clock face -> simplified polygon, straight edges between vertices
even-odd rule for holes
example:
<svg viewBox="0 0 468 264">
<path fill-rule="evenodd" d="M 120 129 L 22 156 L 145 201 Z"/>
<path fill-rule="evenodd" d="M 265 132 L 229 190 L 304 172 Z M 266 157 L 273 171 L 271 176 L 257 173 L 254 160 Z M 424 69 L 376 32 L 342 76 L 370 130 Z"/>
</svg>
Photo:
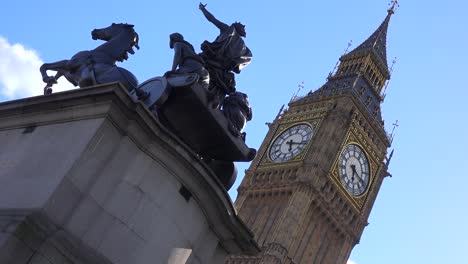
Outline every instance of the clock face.
<svg viewBox="0 0 468 264">
<path fill-rule="evenodd" d="M 369 163 L 367 158 L 363 150 L 358 146 L 354 144 L 350 144 L 345 147 L 339 158 L 339 174 L 341 182 L 350 195 L 359 196 L 365 193 L 369 184 L 370 174 Z"/>
<path fill-rule="evenodd" d="M 285 131 L 275 140 L 270 148 L 269 155 L 271 160 L 275 162 L 284 162 L 289 160 L 297 155 L 303 151 L 312 137 L 314 133 L 313 129 L 310 125 L 304 124 L 299 124 L 301 125 L 296 125 L 289 128 Z"/>
</svg>

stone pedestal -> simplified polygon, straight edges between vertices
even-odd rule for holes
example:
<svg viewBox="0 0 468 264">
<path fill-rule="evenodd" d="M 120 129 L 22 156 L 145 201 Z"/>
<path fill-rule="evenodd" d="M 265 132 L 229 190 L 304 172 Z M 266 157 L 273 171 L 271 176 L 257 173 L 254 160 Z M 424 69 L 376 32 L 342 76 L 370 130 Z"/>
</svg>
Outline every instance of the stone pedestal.
<svg viewBox="0 0 468 264">
<path fill-rule="evenodd" d="M 253 235 L 238 217 L 227 193 L 211 170 L 184 143 L 162 126 L 142 104 L 135 101 L 118 83 L 13 101 L 0 104 L 0 263 L 62 264 L 67 263 L 126 263 L 130 264 L 163 263 L 223 263 L 226 254 L 241 254 L 258 253 L 258 248 L 253 239 Z"/>
</svg>

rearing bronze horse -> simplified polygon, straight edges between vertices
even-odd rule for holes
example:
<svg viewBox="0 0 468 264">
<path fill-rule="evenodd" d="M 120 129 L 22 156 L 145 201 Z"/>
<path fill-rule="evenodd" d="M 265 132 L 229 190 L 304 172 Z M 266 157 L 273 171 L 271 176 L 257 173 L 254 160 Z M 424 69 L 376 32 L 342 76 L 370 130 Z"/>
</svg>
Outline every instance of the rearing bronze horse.
<svg viewBox="0 0 468 264">
<path fill-rule="evenodd" d="M 81 51 L 76 54 L 69 60 L 64 60 L 51 63 L 44 63 L 40 68 L 43 80 L 47 84 L 44 90 L 44 94 L 49 94 L 53 91 L 51 88 L 53 84 L 57 83 L 57 79 L 63 76 L 72 84 L 81 88 L 99 84 L 118 81 L 127 88 L 129 92 L 135 89 L 139 97 L 144 96 L 143 92 L 137 89 L 138 83 L 137 79 L 132 73 L 125 69 L 115 65 L 116 61 L 123 61 L 128 59 L 128 53 L 134 54 L 133 46 L 139 49 L 138 42 L 139 38 L 132 25 L 126 24 L 113 24 L 106 28 L 92 30 L 92 37 L 94 40 L 99 39 L 107 42 L 90 51 Z M 49 70 L 57 72 L 55 76 L 48 76 L 46 72 Z"/>
</svg>

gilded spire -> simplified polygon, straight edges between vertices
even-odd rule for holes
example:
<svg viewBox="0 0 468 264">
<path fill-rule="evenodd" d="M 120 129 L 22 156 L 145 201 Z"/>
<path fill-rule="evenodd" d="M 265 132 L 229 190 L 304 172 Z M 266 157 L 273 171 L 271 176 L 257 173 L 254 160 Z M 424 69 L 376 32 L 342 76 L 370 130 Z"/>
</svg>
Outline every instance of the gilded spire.
<svg viewBox="0 0 468 264">
<path fill-rule="evenodd" d="M 388 80 L 389 76 L 390 77 L 387 63 L 386 44 L 387 31 L 389 22 L 391 16 L 399 5 L 397 0 L 391 0 L 390 7 L 387 11 L 388 13 L 385 19 L 373 34 L 361 44 L 356 48 L 349 53 L 343 56 L 341 60 L 345 59 L 345 58 L 366 53 L 373 53 L 378 61 L 377 64 L 380 64 L 382 72 Z"/>
<path fill-rule="evenodd" d="M 383 126 L 383 121 L 381 116 L 380 105 L 384 99 L 386 86 L 390 77 L 393 66 L 390 70 L 387 63 L 386 43 L 387 39 L 387 31 L 390 19 L 398 6 L 398 0 L 392 0 L 387 11 L 387 15 L 384 20 L 376 30 L 360 45 L 348 53 L 343 54 L 340 58 L 337 66 L 333 72 L 328 76 L 327 81 L 323 86 L 316 90 L 308 93 L 304 100 L 300 99 L 290 102 L 290 104 L 299 103 L 318 98 L 320 99 L 326 96 L 334 96 L 349 93 L 359 100 L 360 104 L 364 107 L 377 124 Z"/>
<path fill-rule="evenodd" d="M 392 0 L 390 4 L 388 4 L 392 6 L 388 9 L 388 11 L 389 13 L 394 14 L 397 7 L 399 7 L 399 5 L 398 0 Z"/>
</svg>

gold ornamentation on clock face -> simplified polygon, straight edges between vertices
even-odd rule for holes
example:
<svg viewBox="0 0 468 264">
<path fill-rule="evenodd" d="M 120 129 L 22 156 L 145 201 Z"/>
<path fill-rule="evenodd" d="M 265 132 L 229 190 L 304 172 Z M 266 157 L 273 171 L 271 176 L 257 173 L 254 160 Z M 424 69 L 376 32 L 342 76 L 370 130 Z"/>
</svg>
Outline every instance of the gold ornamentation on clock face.
<svg viewBox="0 0 468 264">
<path fill-rule="evenodd" d="M 363 150 L 358 146 L 354 144 L 348 144 L 344 149 L 339 158 L 339 176 L 342 184 L 347 191 L 349 193 L 354 196 L 359 196 L 365 193 L 367 189 L 369 184 L 370 174 L 369 163 L 367 158 Z"/>
<path fill-rule="evenodd" d="M 305 148 L 307 144 L 311 139 L 314 133 L 313 129 L 310 125 L 306 124 L 299 124 L 289 128 L 276 138 L 270 148 L 269 155 L 271 160 L 275 162 L 284 162 L 289 160 L 301 153 Z"/>
</svg>

